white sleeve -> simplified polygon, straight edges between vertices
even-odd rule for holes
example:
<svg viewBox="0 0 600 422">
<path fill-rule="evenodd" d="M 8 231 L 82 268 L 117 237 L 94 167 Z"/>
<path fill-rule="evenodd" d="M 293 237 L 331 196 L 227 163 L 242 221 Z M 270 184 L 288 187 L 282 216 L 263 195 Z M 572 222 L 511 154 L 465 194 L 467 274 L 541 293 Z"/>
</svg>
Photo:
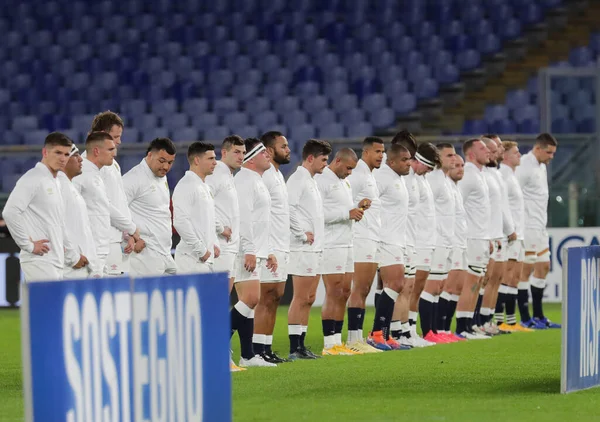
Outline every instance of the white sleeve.
<svg viewBox="0 0 600 422">
<path fill-rule="evenodd" d="M 211 177 L 207 177 L 206 182 L 213 197 L 216 198 L 218 193 L 220 189 L 220 185 L 215 182 L 215 176 Z M 225 225 L 219 218 L 218 213 L 215 213 L 215 230 L 217 235 L 222 234 L 225 229 Z M 217 245 L 218 247 L 218 240 Z"/>
<path fill-rule="evenodd" d="M 350 209 L 345 209 L 340 206 L 332 201 L 328 194 L 329 190 L 329 186 L 325 183 L 321 183 L 317 180 L 317 184 L 323 200 L 324 220 L 325 224 L 332 224 L 337 223 L 342 221 L 346 221 L 350 219 L 349 214 Z"/>
<path fill-rule="evenodd" d="M 33 199 L 39 187 L 30 177 L 25 178 L 21 177 L 10 195 L 5 205 L 2 215 L 4 219 L 12 237 L 21 250 L 31 253 L 34 248 L 33 241 L 42 239 L 31 239 L 29 233 L 26 232 L 24 213 L 27 208 Z"/>
<path fill-rule="evenodd" d="M 299 214 L 300 201 L 303 190 L 303 184 L 293 178 L 288 181 L 288 195 L 290 219 L 290 228 L 292 235 L 304 242 L 308 240 L 305 232 L 302 228 L 300 223 Z"/>
<path fill-rule="evenodd" d="M 109 201 L 110 217 L 111 226 L 113 226 L 122 231 L 132 235 L 136 232 L 136 226 L 131 219 L 127 217 Z"/>
<path fill-rule="evenodd" d="M 359 202 L 365 198 L 359 198 L 359 196 L 363 189 L 363 185 L 365 181 L 364 178 L 357 177 L 352 177 L 355 174 L 355 173 L 348 177 L 353 179 L 349 179 L 352 190 L 352 194 L 354 203 L 354 206 L 358 207 Z"/>
<path fill-rule="evenodd" d="M 240 240 L 241 250 L 244 255 L 256 255 L 256 248 L 254 241 L 252 218 L 254 202 L 255 189 L 239 189 L 238 187 L 237 191 L 240 215 Z M 239 186 L 244 188 L 244 186 Z"/>
<path fill-rule="evenodd" d="M 172 200 L 173 204 L 173 224 L 182 241 L 190 245 L 198 258 L 204 257 L 208 249 L 206 239 L 198 237 L 193 227 L 191 214 L 195 207 L 195 192 L 189 192 L 181 186 L 177 186 L 174 192 Z M 201 212 L 201 209 L 198 208 L 196 212 Z"/>
<path fill-rule="evenodd" d="M 515 175 L 522 189 L 524 189 L 527 185 L 529 181 L 531 170 L 521 165 L 516 167 Z"/>
<path fill-rule="evenodd" d="M 504 181 L 500 181 L 501 186 L 503 203 L 502 202 L 503 229 L 504 235 L 508 236 L 516 231 L 516 230 L 514 221 L 512 217 L 512 213 L 510 209 L 507 190 L 506 185 Z"/>
<path fill-rule="evenodd" d="M 471 191 L 473 187 L 473 182 L 472 177 L 471 177 L 466 174 L 464 175 L 467 177 L 463 177 L 463 179 L 458 182 L 457 185 L 461 193 L 463 199 L 463 203 L 466 204 L 468 200 Z"/>
</svg>

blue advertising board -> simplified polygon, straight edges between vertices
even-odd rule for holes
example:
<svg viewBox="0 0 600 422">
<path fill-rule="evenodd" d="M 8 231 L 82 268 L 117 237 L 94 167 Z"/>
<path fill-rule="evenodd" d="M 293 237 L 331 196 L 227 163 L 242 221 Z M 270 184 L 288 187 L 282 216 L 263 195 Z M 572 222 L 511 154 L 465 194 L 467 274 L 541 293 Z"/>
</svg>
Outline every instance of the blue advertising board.
<svg viewBox="0 0 600 422">
<path fill-rule="evenodd" d="M 562 339 L 561 392 L 566 393 L 598 386 L 600 385 L 599 367 L 600 366 L 600 246 L 568 248 L 563 253 L 563 285 L 562 318 L 563 326 Z"/>
<path fill-rule="evenodd" d="M 204 274 L 132 279 L 128 278 L 29 283 L 23 287 L 22 329 L 26 421 L 108 422 L 135 421 L 231 421 L 231 380 L 229 368 L 229 341 L 228 282 L 226 274 Z"/>
</svg>

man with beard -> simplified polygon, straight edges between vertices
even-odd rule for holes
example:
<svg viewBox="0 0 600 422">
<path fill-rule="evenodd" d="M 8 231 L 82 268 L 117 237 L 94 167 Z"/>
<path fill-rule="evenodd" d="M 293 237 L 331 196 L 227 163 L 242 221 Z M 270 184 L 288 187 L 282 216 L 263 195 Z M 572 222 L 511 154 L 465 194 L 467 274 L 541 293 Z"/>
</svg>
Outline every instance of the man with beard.
<svg viewBox="0 0 600 422">
<path fill-rule="evenodd" d="M 264 172 L 262 176 L 263 181 L 267 188 L 271 199 L 271 209 L 269 233 L 269 243 L 278 262 L 277 270 L 273 271 L 266 267 L 266 262 L 261 265 L 260 272 L 260 298 L 255 310 L 253 345 L 255 354 L 262 356 L 264 360 L 275 364 L 285 362 L 286 359 L 279 357 L 272 349 L 273 333 L 276 321 L 277 310 L 281 297 L 283 296 L 288 275 L 287 269 L 289 260 L 290 241 L 288 193 L 283 174 L 280 170 L 280 166 L 290 162 L 290 149 L 286 138 L 281 132 L 271 131 L 261 135 L 261 140 L 271 158 L 271 167 Z"/>
</svg>

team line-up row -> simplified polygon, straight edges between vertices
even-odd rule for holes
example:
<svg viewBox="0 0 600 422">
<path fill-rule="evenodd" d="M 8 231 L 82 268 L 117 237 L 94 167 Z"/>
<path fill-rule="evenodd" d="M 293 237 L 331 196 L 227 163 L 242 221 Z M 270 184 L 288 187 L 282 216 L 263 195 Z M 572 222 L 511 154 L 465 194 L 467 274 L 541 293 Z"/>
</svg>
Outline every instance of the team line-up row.
<svg viewBox="0 0 600 422">
<path fill-rule="evenodd" d="M 153 139 L 143 160 L 123 176 L 115 158 L 124 126 L 118 114 L 104 111 L 95 117 L 82 154 L 66 135 L 54 132 L 46 136 L 42 161 L 21 177 L 8 199 L 2 215 L 21 252 L 20 259 L 26 282 L 118 276 L 127 271 L 134 277 L 181 273 L 228 272 L 231 290 L 235 284 L 238 301 L 231 310 L 231 334 L 239 332 L 241 351 L 239 366 L 231 362 L 233 372 L 249 366 L 273 366 L 289 360 L 319 358 L 305 344 L 309 314 L 321 278 L 327 291 L 322 311 L 323 355 L 351 355 L 412 348 L 466 340 L 487 339 L 498 333 L 560 327 L 543 316 L 542 299 L 549 266 L 548 236 L 546 231 L 548 194 L 546 166 L 556 152 L 557 142 L 550 134 L 539 134 L 533 150 L 521 158 L 517 143 L 491 135 L 470 139 L 463 144 L 464 160 L 450 144 L 419 143 L 406 131 L 399 132 L 387 147 L 379 137 L 365 137 L 360 160 L 355 151 L 345 147 L 332 156 L 329 142 L 309 139 L 302 149 L 302 163 L 286 182 L 279 167 L 290 163 L 290 149 L 283 133 L 267 132 L 259 139 L 233 135 L 222 141 L 220 162 L 211 143 L 195 142 L 187 150 L 189 169 L 170 195 L 166 177 L 176 157 L 176 147 L 169 138 Z M 290 352 L 287 359 L 276 355 L 271 348 L 277 308 L 289 274 L 292 278 L 294 294 L 288 313 Z M 363 334 L 366 300 L 375 278 L 377 282 L 374 325 L 365 339 Z M 182 239 L 171 256 L 173 227 Z M 345 343 L 341 337 L 346 311 L 348 319 L 348 337 Z M 517 325 L 515 309 L 518 301 L 522 321 Z M 533 319 L 529 313 L 529 289 L 533 304 Z M 423 337 L 416 333 L 418 319 Z M 456 330 L 450 329 L 456 315 Z"/>
</svg>

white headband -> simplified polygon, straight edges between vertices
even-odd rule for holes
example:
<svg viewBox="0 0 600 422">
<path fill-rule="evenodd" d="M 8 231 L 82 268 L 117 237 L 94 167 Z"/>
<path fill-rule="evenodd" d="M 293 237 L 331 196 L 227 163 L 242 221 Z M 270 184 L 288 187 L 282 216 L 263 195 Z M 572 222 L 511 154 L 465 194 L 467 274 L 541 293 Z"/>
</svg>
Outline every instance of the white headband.
<svg viewBox="0 0 600 422">
<path fill-rule="evenodd" d="M 73 156 L 75 153 L 79 153 L 79 150 L 75 144 L 73 144 L 71 150 L 69 154 L 69 157 Z"/>
<path fill-rule="evenodd" d="M 250 151 L 245 154 L 243 161 L 243 163 L 245 163 L 253 158 L 261 152 L 266 149 L 263 143 L 259 143 Z"/>
<path fill-rule="evenodd" d="M 435 168 L 435 164 L 431 161 L 422 156 L 421 154 L 417 152 L 415 155 L 415 159 L 424 165 L 428 167 L 433 169 Z"/>
</svg>

